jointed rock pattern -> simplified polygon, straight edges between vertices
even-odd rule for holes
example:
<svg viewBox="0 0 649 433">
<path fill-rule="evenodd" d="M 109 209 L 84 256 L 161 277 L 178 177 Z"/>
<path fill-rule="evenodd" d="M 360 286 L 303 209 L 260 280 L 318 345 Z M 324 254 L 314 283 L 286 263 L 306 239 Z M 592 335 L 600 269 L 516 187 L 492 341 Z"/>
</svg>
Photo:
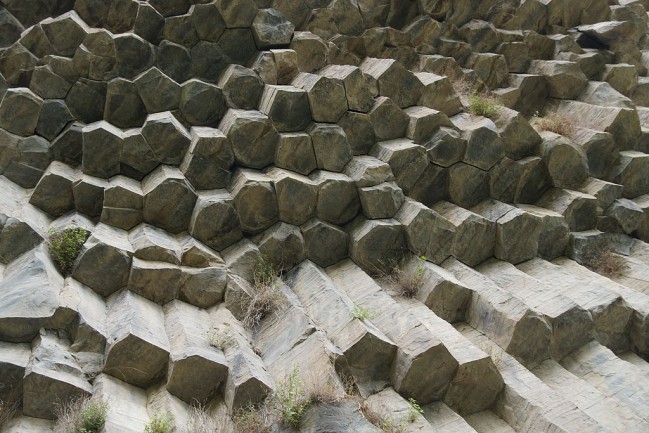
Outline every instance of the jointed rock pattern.
<svg viewBox="0 0 649 433">
<path fill-rule="evenodd" d="M 111 403 L 104 432 L 141 432 L 158 413 L 174 413 L 175 432 L 190 431 L 191 405 L 202 403 L 217 420 L 265 400 L 297 365 L 342 394 L 352 381 L 358 396 L 310 406 L 300 424 L 300 432 L 377 432 L 388 428 L 370 420 L 373 412 L 407 432 L 641 432 L 649 430 L 649 124 L 649 1 L 637 0 L 0 0 L 0 402 L 19 401 L 19 410 L 0 432 L 52 432 L 57 402 L 88 395 Z M 283 271 L 276 285 L 279 307 L 256 324 L 246 321 L 246 302 L 255 292 L 255 269 L 261 263 Z M 48 253 L 48 231 L 77 225 L 91 232 L 69 275 L 62 275 Z M 412 298 L 398 295 L 407 283 L 415 286 Z M 542 128 L 541 116 L 564 124 Z M 475 103 L 486 104 L 486 111 L 477 115 Z"/>
</svg>

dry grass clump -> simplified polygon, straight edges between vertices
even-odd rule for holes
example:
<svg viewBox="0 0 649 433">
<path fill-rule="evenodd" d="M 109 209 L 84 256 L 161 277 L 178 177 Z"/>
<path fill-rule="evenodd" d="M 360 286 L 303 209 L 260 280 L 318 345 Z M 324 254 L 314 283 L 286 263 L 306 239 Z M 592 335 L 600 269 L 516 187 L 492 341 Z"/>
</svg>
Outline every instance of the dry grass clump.
<svg viewBox="0 0 649 433">
<path fill-rule="evenodd" d="M 398 422 L 385 414 L 377 412 L 371 409 L 364 403 L 361 406 L 361 412 L 367 420 L 369 422 L 378 428 L 384 433 L 405 433 L 407 426 L 405 422 Z"/>
<path fill-rule="evenodd" d="M 234 429 L 236 433 L 268 433 L 271 431 L 273 424 L 273 418 L 266 405 L 262 404 L 257 406 L 251 405 L 238 411 L 231 417 L 234 425 Z"/>
<path fill-rule="evenodd" d="M 230 433 L 232 430 L 228 417 L 222 416 L 215 417 L 209 414 L 206 407 L 201 405 L 196 405 L 191 408 L 188 415 L 189 415 L 188 432 L 195 433 Z"/>
<path fill-rule="evenodd" d="M 255 327 L 262 319 L 278 309 L 284 304 L 285 300 L 280 290 L 281 278 L 279 270 L 267 259 L 262 258 L 256 266 L 254 270 L 252 292 L 249 297 L 245 297 L 242 301 L 245 313 L 243 321 L 244 326 L 251 328 Z"/>
<path fill-rule="evenodd" d="M 0 401 L 0 431 L 4 430 L 3 429 L 15 415 L 20 405 L 20 397 L 19 393 L 17 389 L 13 389 L 6 398 Z M 2 387 L 0 383 L 0 388 Z"/>
<path fill-rule="evenodd" d="M 90 397 L 80 397 L 56 404 L 55 415 L 57 419 L 54 429 L 54 433 L 99 433 L 103 428 L 108 414 L 109 406 L 107 402 L 98 400 L 91 400 Z"/>
<path fill-rule="evenodd" d="M 588 258 L 585 263 L 588 268 L 602 275 L 609 277 L 616 277 L 622 274 L 626 267 L 624 260 L 609 249 L 605 249 L 600 253 Z"/>
<path fill-rule="evenodd" d="M 390 283 L 395 295 L 407 298 L 412 298 L 416 297 L 423 281 L 425 269 L 424 265 L 426 260 L 426 256 L 419 256 L 417 265 L 413 268 L 405 269 L 401 267 L 395 267 L 389 275 L 385 276 Z"/>
<path fill-rule="evenodd" d="M 556 113 L 550 113 L 544 117 L 535 117 L 531 123 L 540 131 L 549 131 L 563 136 L 569 138 L 575 133 L 576 127 L 573 121 L 570 117 L 562 116 Z"/>
</svg>

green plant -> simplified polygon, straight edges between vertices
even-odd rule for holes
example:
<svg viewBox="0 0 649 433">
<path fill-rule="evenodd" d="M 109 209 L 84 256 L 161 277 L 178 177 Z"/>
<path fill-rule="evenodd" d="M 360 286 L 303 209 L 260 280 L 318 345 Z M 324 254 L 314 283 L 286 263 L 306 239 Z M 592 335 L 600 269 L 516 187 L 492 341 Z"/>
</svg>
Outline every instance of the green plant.
<svg viewBox="0 0 649 433">
<path fill-rule="evenodd" d="M 229 328 L 229 326 L 227 323 L 223 325 L 225 327 L 212 327 L 207 333 L 207 337 L 210 345 L 219 349 L 224 350 L 233 343 L 234 339 Z"/>
<path fill-rule="evenodd" d="M 406 269 L 395 267 L 394 270 L 388 279 L 391 281 L 392 285 L 396 290 L 397 295 L 408 298 L 412 298 L 416 296 L 425 276 L 425 267 L 426 257 L 422 255 L 418 257 L 418 262 L 414 269 L 410 268 Z"/>
<path fill-rule="evenodd" d="M 242 306 L 245 311 L 243 322 L 246 327 L 251 328 L 255 326 L 265 317 L 274 311 L 282 305 L 284 301 L 283 295 L 280 290 L 281 279 L 279 270 L 267 259 L 262 257 L 255 267 L 253 274 L 253 283 L 252 292 L 249 297 L 244 297 L 242 301 Z"/>
<path fill-rule="evenodd" d="M 234 414 L 232 418 L 234 429 L 237 433 L 270 433 L 272 426 L 272 421 L 267 409 L 266 405 L 249 405 L 248 407 L 241 409 Z"/>
<path fill-rule="evenodd" d="M 492 117 L 502 106 L 499 101 L 494 97 L 485 94 L 481 95 L 473 93 L 469 98 L 469 110 L 472 114 L 487 117 Z"/>
<path fill-rule="evenodd" d="M 57 420 L 54 431 L 58 433 L 99 433 L 103 428 L 108 414 L 109 406 L 107 402 L 99 400 L 92 400 L 88 397 L 84 397 L 70 400 L 66 402 L 57 404 L 55 412 Z"/>
<path fill-rule="evenodd" d="M 49 251 L 52 258 L 62 273 L 67 276 L 72 270 L 75 261 L 79 254 L 84 243 L 90 235 L 89 231 L 80 227 L 70 227 L 59 231 L 52 229 L 49 230 Z"/>
<path fill-rule="evenodd" d="M 416 421 L 418 415 L 423 415 L 424 413 L 423 409 L 421 407 L 414 398 L 410 397 L 408 400 L 409 407 L 408 420 L 411 424 L 412 423 Z"/>
<path fill-rule="evenodd" d="M 298 366 L 294 366 L 293 370 L 279 383 L 272 398 L 276 406 L 280 420 L 284 424 L 296 428 L 298 428 L 306 411 L 312 402 L 307 396 L 303 382 L 300 375 L 300 371 Z"/>
<path fill-rule="evenodd" d="M 173 414 L 168 412 L 164 413 L 159 413 L 153 416 L 150 421 L 145 427 L 145 433 L 170 433 L 174 427 L 174 418 Z"/>
<path fill-rule="evenodd" d="M 376 313 L 369 309 L 364 307 L 358 306 L 354 306 L 351 311 L 350 314 L 355 318 L 361 320 L 371 320 L 376 317 Z"/>
</svg>

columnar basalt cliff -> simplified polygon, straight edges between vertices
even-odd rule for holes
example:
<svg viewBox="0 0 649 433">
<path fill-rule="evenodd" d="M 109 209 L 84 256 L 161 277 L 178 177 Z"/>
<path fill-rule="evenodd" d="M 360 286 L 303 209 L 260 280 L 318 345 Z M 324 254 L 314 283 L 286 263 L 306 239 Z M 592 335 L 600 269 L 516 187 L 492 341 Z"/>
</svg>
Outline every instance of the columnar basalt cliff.
<svg viewBox="0 0 649 433">
<path fill-rule="evenodd" d="M 63 420 L 62 406 L 89 404 L 106 410 L 97 430 L 105 433 L 178 432 L 644 432 L 649 431 L 649 214 L 649 0 L 0 0 L 0 432 L 90 432 Z M 78 252 L 60 240 L 80 242 Z"/>
</svg>

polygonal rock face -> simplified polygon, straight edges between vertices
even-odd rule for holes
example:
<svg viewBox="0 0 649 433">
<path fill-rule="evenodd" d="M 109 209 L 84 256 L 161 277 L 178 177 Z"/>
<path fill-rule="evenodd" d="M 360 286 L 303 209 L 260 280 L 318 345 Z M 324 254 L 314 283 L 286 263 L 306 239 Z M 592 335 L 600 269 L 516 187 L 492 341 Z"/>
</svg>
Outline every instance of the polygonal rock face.
<svg viewBox="0 0 649 433">
<path fill-rule="evenodd" d="M 54 161 L 48 168 L 39 182 L 36 186 L 30 198 L 30 203 L 43 210 L 53 216 L 61 216 L 74 208 L 74 199 L 72 191 L 72 184 L 76 181 L 79 176 L 78 172 L 62 163 Z"/>
<path fill-rule="evenodd" d="M 229 188 L 234 200 L 234 205 L 239 215 L 242 231 L 253 234 L 259 233 L 274 224 L 278 219 L 277 197 L 271 179 L 267 176 L 251 170 L 242 169 L 236 172 Z"/>
<path fill-rule="evenodd" d="M 324 172 L 319 171 L 313 174 L 311 178 L 316 184 L 318 188 L 317 217 L 322 220 L 334 224 L 341 225 L 346 223 L 353 219 L 357 214 L 360 208 L 360 202 L 354 181 L 343 174 Z"/>
<path fill-rule="evenodd" d="M 105 83 L 82 79 L 79 79 L 72 87 L 65 98 L 66 103 L 72 115 L 81 121 L 87 123 L 95 122 L 101 120 L 104 116 L 104 106 L 106 98 L 107 87 Z"/>
<path fill-rule="evenodd" d="M 230 65 L 224 72 L 219 81 L 219 86 L 222 88 L 229 107 L 250 110 L 256 109 L 260 98 L 264 88 L 264 84 L 260 77 L 252 70 L 239 65 Z"/>
<path fill-rule="evenodd" d="M 36 128 L 40 114 L 41 108 L 43 104 L 43 100 L 28 89 L 18 88 L 13 89 L 9 89 L 0 103 L 0 127 L 12 133 L 22 136 L 28 136 L 33 134 Z"/>
<path fill-rule="evenodd" d="M 170 78 L 154 67 L 137 77 L 134 81 L 148 113 L 152 113 L 175 110 L 178 107 L 180 99 L 180 86 Z"/>
<path fill-rule="evenodd" d="M 193 79 L 183 83 L 180 99 L 180 110 L 183 116 L 190 124 L 207 126 L 216 124 L 223 116 L 227 108 L 225 102 L 222 90 L 217 86 L 203 82 L 199 80 Z"/>
<path fill-rule="evenodd" d="M 322 267 L 326 267 L 338 262 L 347 256 L 348 235 L 340 228 L 317 219 L 313 219 L 300 227 L 305 241 L 305 248 L 307 258 Z"/>
<path fill-rule="evenodd" d="M 225 115 L 219 126 L 228 138 L 232 146 L 236 162 L 246 167 L 257 168 L 262 168 L 270 164 L 274 161 L 275 153 L 278 139 L 278 135 L 272 122 L 263 113 L 256 111 L 247 111 L 235 109 L 230 109 Z"/>
<path fill-rule="evenodd" d="M 354 155 L 360 155 L 367 154 L 371 148 L 375 144 L 376 138 L 371 117 L 369 115 L 352 111 L 348 111 L 341 119 L 338 123 L 344 130 L 351 148 Z"/>
<path fill-rule="evenodd" d="M 146 41 L 134 34 L 124 34 L 115 37 L 116 57 L 118 70 L 120 76 L 129 79 L 135 78 L 135 76 L 151 67 L 155 62 L 155 53 L 152 46 Z"/>
<path fill-rule="evenodd" d="M 383 141 L 404 137 L 409 120 L 407 115 L 392 101 L 386 97 L 378 97 L 374 105 L 369 113 L 370 118 L 377 141 Z"/>
<path fill-rule="evenodd" d="M 108 178 L 119 173 L 120 167 L 120 156 L 122 148 L 122 132 L 106 122 L 98 122 L 98 123 L 82 128 L 83 146 L 82 169 L 84 173 L 93 176 L 103 178 Z"/>
<path fill-rule="evenodd" d="M 341 172 L 343 169 L 352 158 L 352 150 L 349 144 L 345 133 L 343 129 L 337 125 L 321 124 L 315 124 L 308 129 L 313 146 L 318 168 L 325 170 L 336 172 Z"/>
<path fill-rule="evenodd" d="M 279 219 L 284 222 L 291 224 L 300 225 L 311 219 L 315 214 L 317 202 L 318 190 L 316 185 L 311 179 L 280 169 L 275 168 L 268 171 L 266 174 L 272 178 L 277 196 L 279 215 Z"/>
<path fill-rule="evenodd" d="M 317 165 L 312 143 L 311 138 L 307 133 L 285 133 L 280 135 L 274 164 L 278 167 L 293 171 L 305 175 L 309 174 L 316 169 Z"/>
<path fill-rule="evenodd" d="M 0 232 L 0 263 L 8 264 L 26 252 L 32 249 L 42 241 L 42 237 L 37 233 L 27 224 L 14 218 L 8 218 L 4 215 L 0 213 L 0 219 L 3 223 Z"/>
<path fill-rule="evenodd" d="M 146 140 L 149 146 L 162 164 L 169 164 L 178 166 L 183 159 L 191 141 L 189 134 L 181 124 L 175 119 L 170 112 L 153 114 L 149 116 L 142 129 L 142 134 Z"/>
<path fill-rule="evenodd" d="M 139 127 L 145 121 L 147 113 L 146 107 L 137 91 L 137 85 L 129 80 L 119 78 L 109 81 L 106 92 L 106 102 L 104 114 L 104 119 L 118 127 L 122 128 Z"/>
<path fill-rule="evenodd" d="M 151 385 L 167 367 L 169 352 L 169 343 L 164 328 L 164 317 L 161 307 L 129 291 L 123 291 L 108 299 L 108 345 L 106 349 L 106 359 L 103 371 L 128 383 L 141 387 L 145 387 Z"/>
<path fill-rule="evenodd" d="M 181 171 L 196 189 L 203 190 L 225 188 L 229 182 L 230 178 L 230 168 L 234 162 L 234 155 L 229 141 L 225 135 L 219 130 L 210 128 L 202 128 L 198 127 L 191 130 L 191 136 L 192 140 L 190 148 L 185 157 L 180 167 Z"/>
<path fill-rule="evenodd" d="M 108 296 L 126 285 L 130 271 L 131 257 L 130 246 L 120 233 L 106 230 L 99 234 L 95 233 L 85 243 L 75 263 L 72 275 L 76 280 L 89 287 L 102 296 Z"/>
<path fill-rule="evenodd" d="M 242 236 L 241 227 L 238 214 L 234 207 L 232 198 L 227 191 L 222 190 L 210 192 L 199 193 L 197 202 L 192 215 L 189 228 L 190 234 L 194 237 L 215 250 L 219 251 L 238 241 Z"/>
<path fill-rule="evenodd" d="M 387 271 L 397 263 L 407 246 L 403 226 L 397 221 L 392 219 L 380 220 L 368 220 L 360 219 L 359 221 L 355 221 L 350 232 L 350 257 L 361 267 L 368 273 L 373 274 L 383 271 Z"/>
<path fill-rule="evenodd" d="M 263 257 L 268 257 L 269 259 L 277 269 L 289 270 L 304 260 L 305 256 L 304 239 L 298 227 L 280 222 L 276 224 L 254 239 Z"/>
<path fill-rule="evenodd" d="M 311 120 L 311 112 L 307 93 L 303 90 L 290 86 L 279 86 L 267 85 L 262 96 L 260 104 L 260 111 L 266 114 L 273 122 L 278 131 L 283 132 L 290 132 L 303 130 L 307 127 Z"/>
<path fill-rule="evenodd" d="M 106 224 L 126 230 L 129 230 L 142 222 L 142 218 L 143 195 L 139 182 L 133 180 L 122 176 L 117 176 L 111 179 L 104 192 L 103 208 L 101 214 L 100 221 Z"/>
<path fill-rule="evenodd" d="M 333 123 L 337 122 L 347 110 L 347 103 L 344 86 L 342 81 L 337 79 L 325 77 L 320 75 L 304 73 L 300 73 L 291 84 L 307 91 L 313 120 L 317 122 L 326 122 Z"/>
<path fill-rule="evenodd" d="M 178 233 L 187 229 L 196 200 L 196 195 L 193 189 L 178 169 L 163 165 L 144 179 L 143 184 L 144 201 L 143 212 L 144 221 L 172 233 Z"/>
<path fill-rule="evenodd" d="M 360 66 L 360 68 L 363 72 L 371 76 L 378 81 L 379 95 L 389 97 L 401 108 L 416 105 L 420 98 L 424 87 L 420 81 L 398 61 L 391 59 L 384 59 L 366 58 Z"/>
<path fill-rule="evenodd" d="M 218 42 L 219 38 L 225 29 L 225 24 L 221 15 L 215 3 L 211 2 L 206 4 L 195 4 L 190 10 L 193 24 L 200 39 L 212 42 Z"/>
<path fill-rule="evenodd" d="M 329 48 L 325 41 L 318 36 L 310 32 L 303 31 L 293 32 L 293 37 L 290 44 L 290 49 L 296 51 L 298 58 L 297 60 L 300 71 L 307 72 L 314 72 L 326 65 Z M 326 9 L 314 10 L 314 15 Z"/>
<path fill-rule="evenodd" d="M 202 268 L 182 267 L 181 283 L 179 295 L 179 299 L 201 308 L 209 308 L 222 301 L 225 293 L 227 280 L 227 272 L 225 266 L 215 264 L 209 267 Z"/>
<path fill-rule="evenodd" d="M 258 49 L 261 50 L 284 45 L 289 45 L 295 26 L 278 11 L 274 9 L 260 9 L 257 13 L 251 25 L 254 39 Z"/>
<path fill-rule="evenodd" d="M 44 104 L 40 113 L 38 123 L 36 129 L 37 134 L 46 138 L 51 141 L 62 131 L 73 118 L 63 100 L 47 100 Z"/>
<path fill-rule="evenodd" d="M 257 14 L 257 7 L 253 0 L 245 0 L 234 2 L 226 0 L 216 0 L 216 6 L 225 23 L 228 28 L 245 27 L 249 27 Z"/>
<path fill-rule="evenodd" d="M 181 272 L 179 266 L 163 262 L 148 261 L 136 258 L 134 258 L 132 264 L 131 271 L 128 283 L 128 290 L 158 304 L 163 305 L 171 301 L 177 297 L 180 284 Z"/>
</svg>

